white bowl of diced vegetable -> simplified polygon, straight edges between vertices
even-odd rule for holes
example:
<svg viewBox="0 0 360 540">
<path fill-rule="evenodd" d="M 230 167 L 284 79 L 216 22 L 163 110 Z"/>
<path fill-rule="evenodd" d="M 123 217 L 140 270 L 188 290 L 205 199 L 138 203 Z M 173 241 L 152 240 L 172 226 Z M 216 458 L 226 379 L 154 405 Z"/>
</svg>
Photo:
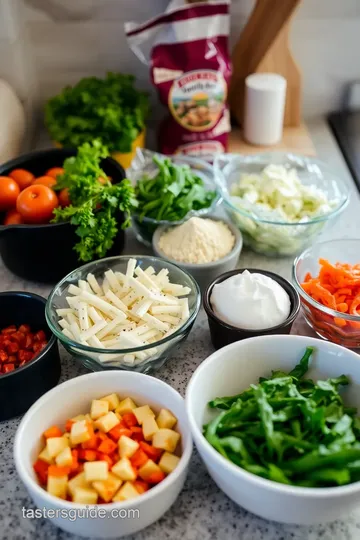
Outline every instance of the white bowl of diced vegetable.
<svg viewBox="0 0 360 540">
<path fill-rule="evenodd" d="M 182 397 L 166 383 L 143 374 L 128 372 L 103 372 L 84 375 L 63 383 L 40 398 L 27 412 L 20 423 L 14 442 L 14 458 L 17 471 L 35 504 L 55 525 L 70 533 L 86 537 L 117 538 L 137 532 L 160 518 L 175 501 L 184 484 L 192 452 L 192 441 Z"/>
<path fill-rule="evenodd" d="M 200 290 L 195 280 L 189 273 L 175 265 L 157 257 L 145 256 L 119 256 L 104 259 L 84 265 L 70 273 L 57 284 L 49 295 L 45 310 L 47 322 L 50 328 L 68 352 L 88 368 L 97 371 L 109 369 L 119 369 L 143 372 L 160 368 L 166 361 L 174 350 L 187 338 L 200 308 Z"/>
<path fill-rule="evenodd" d="M 219 487 L 233 500 L 246 509 L 266 519 L 303 525 L 332 521 L 351 511 L 360 504 L 360 420 L 358 416 L 360 409 L 360 362 L 357 354 L 335 344 L 308 337 L 289 335 L 255 337 L 234 343 L 215 352 L 198 367 L 187 386 L 186 404 L 190 427 L 197 448 L 210 474 Z"/>
<path fill-rule="evenodd" d="M 225 208 L 232 222 L 238 226 L 243 235 L 244 243 L 256 252 L 271 256 L 284 256 L 296 254 L 309 245 L 329 224 L 333 224 L 349 202 L 348 189 L 336 173 L 326 164 L 317 159 L 288 153 L 274 152 L 247 156 L 228 154 L 216 156 L 214 163 L 215 178 L 224 201 Z"/>
</svg>

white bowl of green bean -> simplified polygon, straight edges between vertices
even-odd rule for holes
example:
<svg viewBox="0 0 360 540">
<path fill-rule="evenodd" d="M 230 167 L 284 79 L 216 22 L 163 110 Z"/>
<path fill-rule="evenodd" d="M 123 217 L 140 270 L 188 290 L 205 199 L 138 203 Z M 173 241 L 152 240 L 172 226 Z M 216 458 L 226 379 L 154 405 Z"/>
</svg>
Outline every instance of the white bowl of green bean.
<svg viewBox="0 0 360 540">
<path fill-rule="evenodd" d="M 190 426 L 196 446 L 210 474 L 219 487 L 234 501 L 246 509 L 266 519 L 287 523 L 306 525 L 332 521 L 352 511 L 360 502 L 360 360 L 357 354 L 338 345 L 314 338 L 290 335 L 259 336 L 237 342 L 218 350 L 203 362 L 194 373 L 187 388 L 186 403 Z"/>
</svg>

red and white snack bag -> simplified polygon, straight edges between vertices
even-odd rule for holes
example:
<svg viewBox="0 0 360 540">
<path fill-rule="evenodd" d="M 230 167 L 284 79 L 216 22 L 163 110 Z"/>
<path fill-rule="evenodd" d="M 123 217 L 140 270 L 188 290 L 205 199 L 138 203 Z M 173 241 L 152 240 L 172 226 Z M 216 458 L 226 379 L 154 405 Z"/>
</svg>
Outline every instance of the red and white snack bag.
<svg viewBox="0 0 360 540">
<path fill-rule="evenodd" d="M 160 127 L 159 138 L 159 151 L 165 154 L 182 153 L 210 158 L 216 153 L 221 153 L 227 151 L 227 142 L 230 129 L 230 117 L 227 105 L 227 95 L 231 72 L 231 62 L 228 48 L 229 28 L 230 24 L 229 7 L 230 0 L 211 0 L 186 5 L 183 0 L 173 0 L 165 13 L 141 24 L 131 22 L 124 25 L 130 47 L 141 60 L 150 65 L 152 82 L 158 91 L 161 102 L 168 108 L 169 114 Z"/>
</svg>

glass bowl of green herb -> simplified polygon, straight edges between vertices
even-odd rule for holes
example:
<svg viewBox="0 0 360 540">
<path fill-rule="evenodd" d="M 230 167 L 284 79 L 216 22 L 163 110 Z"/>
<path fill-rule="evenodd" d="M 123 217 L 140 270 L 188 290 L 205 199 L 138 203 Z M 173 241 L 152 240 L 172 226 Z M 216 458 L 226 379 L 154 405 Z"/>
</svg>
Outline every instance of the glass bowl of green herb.
<svg viewBox="0 0 360 540">
<path fill-rule="evenodd" d="M 311 337 L 294 335 L 269 335 L 242 340 L 220 349 L 203 361 L 194 373 L 187 387 L 186 404 L 190 428 L 198 450 L 216 484 L 235 502 L 249 511 L 263 518 L 280 522 L 307 525 L 334 520 L 358 507 L 360 500 L 360 365 L 358 354 L 338 345 Z"/>
<path fill-rule="evenodd" d="M 132 216 L 132 224 L 138 240 L 148 246 L 152 246 L 152 236 L 158 226 L 170 226 L 179 225 L 194 216 L 202 216 L 212 213 L 222 200 L 215 182 L 213 167 L 205 161 L 197 158 L 179 155 L 169 157 L 147 150 L 138 150 L 136 156 L 127 172 L 127 177 L 134 185 L 138 205 Z"/>
</svg>

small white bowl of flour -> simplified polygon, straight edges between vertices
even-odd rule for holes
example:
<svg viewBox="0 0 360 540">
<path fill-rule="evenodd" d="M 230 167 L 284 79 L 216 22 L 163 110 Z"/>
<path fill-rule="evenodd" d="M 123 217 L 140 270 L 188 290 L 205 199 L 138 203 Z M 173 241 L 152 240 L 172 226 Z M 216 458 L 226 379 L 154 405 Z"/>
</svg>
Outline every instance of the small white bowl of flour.
<svg viewBox="0 0 360 540">
<path fill-rule="evenodd" d="M 205 218 L 193 217 L 180 225 L 172 227 L 159 226 L 153 236 L 153 249 L 156 255 L 176 264 L 190 273 L 197 281 L 202 291 L 208 283 L 223 273 L 235 269 L 242 247 L 242 238 L 238 228 L 220 218 L 211 216 Z"/>
</svg>

